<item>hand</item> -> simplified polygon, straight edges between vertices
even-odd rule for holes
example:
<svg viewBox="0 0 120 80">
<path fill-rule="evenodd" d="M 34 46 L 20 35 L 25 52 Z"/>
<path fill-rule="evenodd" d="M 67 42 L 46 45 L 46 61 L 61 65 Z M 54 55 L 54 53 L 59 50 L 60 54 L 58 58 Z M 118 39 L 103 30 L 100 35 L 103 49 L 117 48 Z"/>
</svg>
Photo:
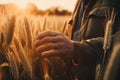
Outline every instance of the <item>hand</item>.
<svg viewBox="0 0 120 80">
<path fill-rule="evenodd" d="M 72 58 L 73 54 L 74 46 L 73 47 L 73 42 L 70 40 L 65 36 L 61 33 L 53 31 L 43 31 L 45 32 L 40 32 L 36 39 L 35 44 L 37 54 L 34 55 L 41 56 L 41 55 L 44 56 L 64 56 L 70 58 Z"/>
</svg>

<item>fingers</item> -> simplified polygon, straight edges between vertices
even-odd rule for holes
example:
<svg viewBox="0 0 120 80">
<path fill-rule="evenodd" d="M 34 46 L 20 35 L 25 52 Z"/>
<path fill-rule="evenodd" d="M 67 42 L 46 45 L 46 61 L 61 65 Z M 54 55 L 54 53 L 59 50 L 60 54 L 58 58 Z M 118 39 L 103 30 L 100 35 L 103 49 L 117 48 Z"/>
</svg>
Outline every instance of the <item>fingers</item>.
<svg viewBox="0 0 120 80">
<path fill-rule="evenodd" d="M 36 40 L 40 39 L 47 36 L 56 36 L 60 34 L 60 33 L 50 30 L 51 31 L 48 31 L 40 32 L 36 38 Z"/>
<path fill-rule="evenodd" d="M 63 43 L 58 43 L 54 44 L 50 43 L 45 45 L 40 46 L 36 49 L 37 53 L 41 53 L 52 50 L 57 50 L 61 49 L 64 45 Z"/>
<path fill-rule="evenodd" d="M 70 58 L 73 53 L 73 51 L 74 47 L 72 42 L 62 34 L 54 31 L 45 31 L 43 32 L 42 32 L 37 36 L 35 44 L 36 49 L 36 53 L 35 56 L 49 56 L 53 55 L 58 56 L 64 56 L 69 57 L 70 54 Z"/>
<path fill-rule="evenodd" d="M 45 52 L 44 51 L 41 55 L 44 57 L 53 56 L 60 56 L 64 54 L 60 54 L 64 51 L 61 49 L 59 50 L 53 50 Z"/>
<path fill-rule="evenodd" d="M 62 38 L 60 36 L 52 37 L 49 36 L 45 37 L 39 40 L 36 40 L 35 45 L 35 47 L 37 47 L 43 44 L 48 43 L 56 43 L 62 41 Z"/>
</svg>

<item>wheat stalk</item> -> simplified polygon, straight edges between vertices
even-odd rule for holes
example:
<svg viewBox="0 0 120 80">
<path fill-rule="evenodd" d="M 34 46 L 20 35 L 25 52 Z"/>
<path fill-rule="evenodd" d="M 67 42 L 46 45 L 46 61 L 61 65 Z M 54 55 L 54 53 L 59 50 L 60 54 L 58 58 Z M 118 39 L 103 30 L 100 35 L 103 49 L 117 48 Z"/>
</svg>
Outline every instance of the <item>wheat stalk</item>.
<svg viewBox="0 0 120 80">
<path fill-rule="evenodd" d="M 8 22 L 8 28 L 6 32 L 6 45 L 9 46 L 12 40 L 14 31 L 15 25 L 15 17 L 10 17 L 12 18 L 8 20 L 9 24 Z"/>
<path fill-rule="evenodd" d="M 41 58 L 41 62 L 43 70 L 44 75 L 44 79 L 47 80 L 52 80 L 52 79 L 49 75 L 49 64 L 51 64 L 49 60 L 46 58 Z"/>
<path fill-rule="evenodd" d="M 66 20 L 65 23 L 64 22 L 62 33 L 64 33 L 65 34 L 67 22 Z"/>
<path fill-rule="evenodd" d="M 47 23 L 47 18 L 45 17 L 42 28 L 44 28 L 41 30 L 45 31 L 47 26 L 46 27 Z"/>
<path fill-rule="evenodd" d="M 29 23 L 27 18 L 25 16 L 24 20 L 26 33 L 27 33 L 27 38 L 28 44 L 28 48 L 32 49 L 32 37 L 30 27 Z"/>
<path fill-rule="evenodd" d="M 26 32 L 24 27 L 24 23 L 22 19 L 20 18 L 18 18 L 16 24 L 16 29 L 17 33 L 16 34 L 19 38 L 19 40 L 21 43 L 23 47 L 25 47 L 27 42 L 26 37 Z M 24 43 L 24 44 L 23 45 L 23 43 Z"/>
<path fill-rule="evenodd" d="M 15 80 L 19 80 L 19 71 L 18 67 L 14 54 L 11 52 L 6 53 L 8 54 L 9 64 L 10 70 L 12 75 Z"/>
<path fill-rule="evenodd" d="M 116 76 L 117 71 L 119 68 L 120 54 L 120 44 L 116 44 L 118 45 L 115 45 L 114 50 L 113 48 L 112 54 L 109 61 L 105 72 L 104 79 L 102 80 L 114 80 Z"/>
<path fill-rule="evenodd" d="M 2 32 L 1 31 L 0 38 L 0 49 L 2 49 L 2 47 L 4 40 L 4 36 Z"/>
<path fill-rule="evenodd" d="M 113 28 L 116 15 L 115 10 L 114 12 L 114 7 L 110 16 L 108 13 L 108 18 L 107 16 L 108 20 L 106 24 L 106 28 L 104 38 L 104 42 L 103 46 L 104 52 L 102 59 L 102 61 L 100 73 L 103 73 L 104 70 L 106 57 L 109 49 L 111 45 L 112 40 L 112 36 L 113 30 L 112 31 Z M 99 77 L 100 80 L 102 78 L 102 74 L 100 74 Z"/>
<path fill-rule="evenodd" d="M 25 71 L 26 71 L 29 76 L 29 78 L 30 76 L 32 80 L 32 68 L 29 61 L 25 55 L 25 53 L 23 49 L 21 44 L 19 42 L 17 38 L 14 38 L 14 43 L 15 41 L 16 48 L 18 52 L 18 54 L 20 58 L 20 59 Z"/>
<path fill-rule="evenodd" d="M 9 19 L 8 23 L 9 21 L 8 26 L 8 28 L 6 32 L 6 44 L 9 45 L 11 43 L 13 36 L 15 25 L 15 17 L 11 17 L 13 18 Z"/>
</svg>

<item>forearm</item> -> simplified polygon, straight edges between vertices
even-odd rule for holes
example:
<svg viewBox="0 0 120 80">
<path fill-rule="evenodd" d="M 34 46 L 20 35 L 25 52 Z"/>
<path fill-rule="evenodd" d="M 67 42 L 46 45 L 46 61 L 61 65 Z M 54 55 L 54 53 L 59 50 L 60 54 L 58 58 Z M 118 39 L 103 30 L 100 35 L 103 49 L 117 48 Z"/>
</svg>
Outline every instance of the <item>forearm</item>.
<svg viewBox="0 0 120 80">
<path fill-rule="evenodd" d="M 94 39 L 84 40 L 86 41 L 76 42 L 75 40 L 74 45 L 74 59 L 73 57 L 74 62 L 79 64 L 80 65 L 85 65 L 96 64 L 96 63 L 100 56 L 103 52 L 103 47 L 102 49 L 103 45 L 103 38 L 92 38 Z"/>
</svg>

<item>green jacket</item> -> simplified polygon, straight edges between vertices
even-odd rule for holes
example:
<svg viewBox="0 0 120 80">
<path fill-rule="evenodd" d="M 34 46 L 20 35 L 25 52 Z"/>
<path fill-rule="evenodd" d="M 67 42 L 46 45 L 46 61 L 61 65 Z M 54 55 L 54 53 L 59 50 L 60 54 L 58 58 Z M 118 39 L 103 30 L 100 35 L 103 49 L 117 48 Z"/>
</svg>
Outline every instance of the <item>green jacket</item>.
<svg viewBox="0 0 120 80">
<path fill-rule="evenodd" d="M 113 33 L 111 34 L 115 34 L 118 30 L 119 32 L 120 26 L 120 22 L 119 7 L 119 0 L 94 0 L 90 2 L 89 2 L 88 6 L 84 11 L 84 12 L 81 24 L 79 25 L 79 18 L 77 18 L 81 16 L 78 16 L 79 12 L 79 8 L 80 4 L 78 5 L 77 6 L 74 12 L 73 17 L 73 24 L 72 31 L 73 29 L 72 39 L 74 34 L 77 28 L 76 26 L 78 26 L 80 27 L 79 37 L 79 41 L 75 41 L 74 44 L 75 48 L 75 52 L 73 53 L 77 56 L 73 59 L 75 63 L 80 65 L 78 67 L 77 65 L 78 75 L 79 80 L 95 80 L 95 75 L 98 75 L 99 73 L 96 74 L 95 72 L 97 71 L 96 68 L 97 64 L 100 64 L 100 61 L 101 57 L 104 53 L 103 46 L 105 29 L 106 29 L 106 23 L 108 19 L 112 13 L 112 10 L 115 9 L 116 17 L 115 24 L 114 22 Z M 80 2 L 80 0 L 77 1 Z M 78 11 L 77 9 L 78 6 Z"/>
</svg>

